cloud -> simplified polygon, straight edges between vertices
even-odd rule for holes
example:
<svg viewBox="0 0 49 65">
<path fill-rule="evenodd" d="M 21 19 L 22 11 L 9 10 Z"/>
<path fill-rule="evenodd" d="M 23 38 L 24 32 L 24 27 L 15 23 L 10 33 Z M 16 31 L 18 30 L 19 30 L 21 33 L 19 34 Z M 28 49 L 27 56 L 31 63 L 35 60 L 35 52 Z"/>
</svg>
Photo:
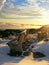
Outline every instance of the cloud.
<svg viewBox="0 0 49 65">
<path fill-rule="evenodd" d="M 7 0 L 0 0 L 0 10 L 4 4 L 6 1 Z"/>
<path fill-rule="evenodd" d="M 47 18 L 48 17 L 48 13 L 49 11 L 47 12 L 47 10 L 45 10 L 44 8 L 39 6 L 39 3 L 37 3 L 37 0 L 26 0 L 27 3 L 24 3 L 22 2 L 22 4 L 24 4 L 23 6 L 22 5 L 16 5 L 13 2 L 16 2 L 17 3 L 19 0 L 8 0 L 8 3 L 7 0 L 1 0 L 2 3 L 3 3 L 1 6 L 2 7 L 3 6 L 3 10 L 2 11 L 0 11 L 0 18 L 17 18 L 17 17 L 22 17 L 23 18 L 23 17 L 26 17 L 28 16 L 33 18 Z M 46 0 L 39 0 L 39 1 L 45 2 Z M 4 4 L 4 6 L 3 5 Z M 5 3 L 5 4 L 4 3 Z"/>
<path fill-rule="evenodd" d="M 3 12 L 2 13 L 1 15 L 5 17 L 6 18 L 16 18 L 18 16 L 23 16 L 21 17 L 26 16 L 31 16 L 36 17 L 40 17 L 41 15 L 40 10 L 39 12 L 38 8 L 34 9 L 36 8 L 31 6 L 28 6 L 24 7 L 26 6 L 21 6 L 14 8 L 12 8 L 12 6 L 8 8 Z"/>
<path fill-rule="evenodd" d="M 31 4 L 35 3 L 35 0 L 27 0 L 27 2 Z"/>
<path fill-rule="evenodd" d="M 17 16 L 30 16 L 37 17 L 41 16 L 40 10 L 38 6 L 37 5 L 35 6 L 36 5 L 31 5 L 27 4 L 27 5 L 23 3 L 24 5 L 25 6 L 20 5 L 15 7 L 13 4 L 14 1 L 15 3 L 15 0 L 7 0 L 9 1 L 5 3 L 4 8 L 4 9 L 1 15 L 5 17 L 6 18 L 15 18 L 13 17 L 11 16 L 15 16 L 16 19 Z M 32 3 L 34 0 L 31 0 Z M 28 3 L 29 0 L 26 2 Z M 8 14 L 8 15 L 7 16 L 7 14 Z"/>
</svg>

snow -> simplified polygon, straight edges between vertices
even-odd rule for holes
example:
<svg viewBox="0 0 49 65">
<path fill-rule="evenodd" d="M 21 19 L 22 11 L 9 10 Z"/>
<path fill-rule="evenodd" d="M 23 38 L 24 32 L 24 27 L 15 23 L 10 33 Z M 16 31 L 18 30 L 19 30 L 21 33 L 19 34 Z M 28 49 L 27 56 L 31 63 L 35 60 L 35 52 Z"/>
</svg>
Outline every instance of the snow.
<svg viewBox="0 0 49 65">
<path fill-rule="evenodd" d="M 6 43 L 10 41 L 11 40 L 5 39 L 4 40 L 0 40 L 0 43 Z"/>
<path fill-rule="evenodd" d="M 37 59 L 33 58 L 33 53 L 30 54 L 30 56 L 22 57 L 12 57 L 7 54 L 9 52 L 9 48 L 7 44 L 6 43 L 4 44 L 5 43 L 0 43 L 0 65 L 49 65 L 49 42 L 39 41 L 41 42 L 38 42 L 32 50 L 34 52 L 39 51 L 46 55 L 46 57 L 40 58 L 35 58 Z"/>
</svg>

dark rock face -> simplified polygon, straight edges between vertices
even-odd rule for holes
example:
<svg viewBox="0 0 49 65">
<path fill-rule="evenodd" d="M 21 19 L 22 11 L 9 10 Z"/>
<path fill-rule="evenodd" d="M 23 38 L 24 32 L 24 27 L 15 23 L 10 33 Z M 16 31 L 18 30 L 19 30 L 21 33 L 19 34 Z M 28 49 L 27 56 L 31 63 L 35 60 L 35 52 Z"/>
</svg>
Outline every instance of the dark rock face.
<svg viewBox="0 0 49 65">
<path fill-rule="evenodd" d="M 34 58 L 38 58 L 45 57 L 45 55 L 43 53 L 39 52 L 33 52 L 33 56 Z"/>
</svg>

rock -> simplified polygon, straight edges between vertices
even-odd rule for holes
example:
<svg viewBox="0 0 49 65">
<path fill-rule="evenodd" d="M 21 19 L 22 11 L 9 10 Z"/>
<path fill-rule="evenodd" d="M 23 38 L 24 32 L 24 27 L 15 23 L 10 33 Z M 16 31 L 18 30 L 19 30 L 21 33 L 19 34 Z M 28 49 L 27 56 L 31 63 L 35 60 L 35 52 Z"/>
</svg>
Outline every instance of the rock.
<svg viewBox="0 0 49 65">
<path fill-rule="evenodd" d="M 25 56 L 29 56 L 31 54 L 29 53 L 31 52 L 27 51 L 22 54 Z"/>
<path fill-rule="evenodd" d="M 34 48 L 33 44 L 31 47 L 32 48 Z"/>
<path fill-rule="evenodd" d="M 26 42 L 25 41 L 22 45 L 23 51 L 26 51 L 28 48 L 29 50 L 29 48 L 31 44 L 32 43 Z M 33 48 L 33 47 L 32 46 L 32 48 Z"/>
<path fill-rule="evenodd" d="M 10 36 L 8 38 L 11 40 L 15 39 L 17 37 L 14 35 L 10 34 Z"/>
<path fill-rule="evenodd" d="M 49 41 L 49 38 L 48 38 L 43 41 Z"/>
<path fill-rule="evenodd" d="M 34 58 L 38 58 L 45 57 L 45 55 L 43 53 L 39 52 L 33 52 L 33 56 Z"/>
<path fill-rule="evenodd" d="M 10 56 L 17 56 L 15 57 L 21 56 L 22 52 L 18 51 L 16 51 L 10 50 L 10 53 L 7 54 Z"/>
</svg>

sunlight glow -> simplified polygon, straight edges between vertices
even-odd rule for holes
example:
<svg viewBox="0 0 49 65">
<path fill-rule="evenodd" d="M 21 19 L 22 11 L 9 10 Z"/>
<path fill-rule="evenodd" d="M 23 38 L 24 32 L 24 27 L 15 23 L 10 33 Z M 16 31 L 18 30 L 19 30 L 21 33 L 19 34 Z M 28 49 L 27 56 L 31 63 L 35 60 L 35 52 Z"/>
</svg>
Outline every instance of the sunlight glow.
<svg viewBox="0 0 49 65">
<path fill-rule="evenodd" d="M 29 28 L 27 29 L 34 28 L 40 28 L 41 26 L 49 24 L 49 23 L 48 19 L 0 19 L 0 24 L 1 22 L 0 28 L 5 28 L 3 29 L 7 28 L 8 30 L 8 28 L 19 29 L 25 29 Z"/>
</svg>

